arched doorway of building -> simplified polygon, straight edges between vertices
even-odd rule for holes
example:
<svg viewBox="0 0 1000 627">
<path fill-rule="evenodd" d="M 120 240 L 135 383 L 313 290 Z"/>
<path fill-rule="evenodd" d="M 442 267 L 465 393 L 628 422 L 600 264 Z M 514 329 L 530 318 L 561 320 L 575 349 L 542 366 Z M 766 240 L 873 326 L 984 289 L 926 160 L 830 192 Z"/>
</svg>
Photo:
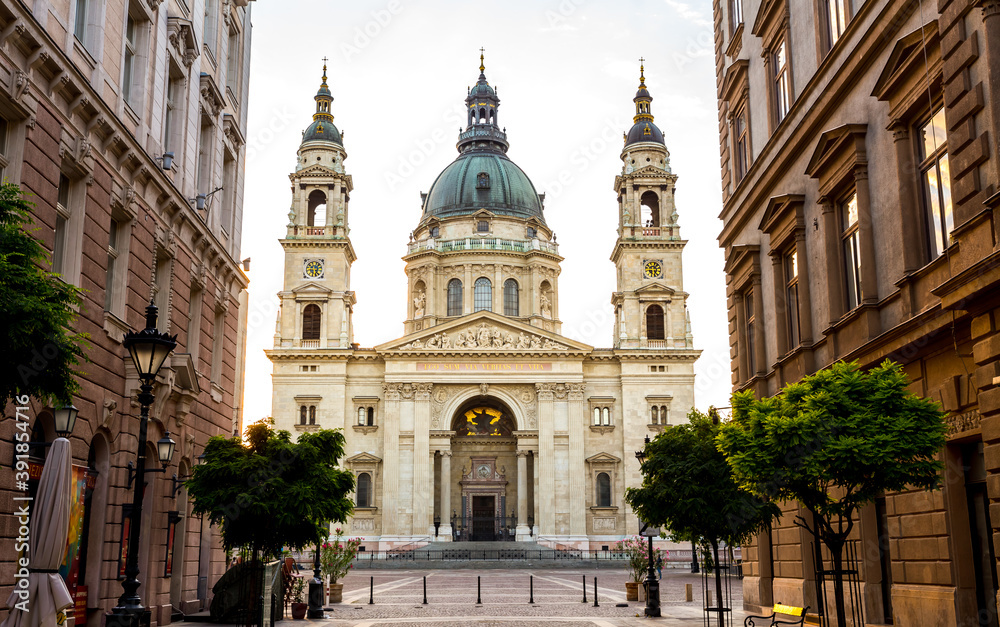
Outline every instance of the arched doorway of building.
<svg viewBox="0 0 1000 627">
<path fill-rule="evenodd" d="M 514 435 L 516 424 L 513 414 L 508 406 L 495 397 L 479 396 L 464 403 L 453 416 L 451 445 L 452 457 L 451 488 L 444 491 L 452 494 L 449 510 L 454 512 L 454 532 L 456 540 L 487 541 L 512 540 L 517 526 L 518 481 L 517 444 Z"/>
</svg>

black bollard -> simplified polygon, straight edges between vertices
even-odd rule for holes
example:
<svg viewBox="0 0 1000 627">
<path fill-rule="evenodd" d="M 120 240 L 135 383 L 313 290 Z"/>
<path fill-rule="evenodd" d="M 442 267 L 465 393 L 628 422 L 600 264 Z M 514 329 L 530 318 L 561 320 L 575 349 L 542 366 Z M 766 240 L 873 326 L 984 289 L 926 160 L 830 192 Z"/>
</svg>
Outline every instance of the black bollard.
<svg viewBox="0 0 1000 627">
<path fill-rule="evenodd" d="M 426 576 L 424 576 L 423 579 L 423 604 L 428 604 L 427 597 Z"/>
<path fill-rule="evenodd" d="M 593 607 L 599 607 L 598 601 L 597 588 L 597 578 L 595 575 L 594 580 L 594 600 Z"/>
<path fill-rule="evenodd" d="M 584 575 L 582 576 L 583 588 L 583 597 L 582 602 L 585 603 L 587 602 L 586 583 L 586 576 Z"/>
<path fill-rule="evenodd" d="M 529 604 L 534 604 L 533 593 L 533 576 L 534 575 L 530 576 L 530 595 Z"/>
<path fill-rule="evenodd" d="M 481 577 L 477 575 L 477 600 L 476 604 L 482 604 L 481 599 Z"/>
<path fill-rule="evenodd" d="M 369 604 L 374 604 L 373 597 L 373 575 L 370 579 L 370 595 Z"/>
</svg>

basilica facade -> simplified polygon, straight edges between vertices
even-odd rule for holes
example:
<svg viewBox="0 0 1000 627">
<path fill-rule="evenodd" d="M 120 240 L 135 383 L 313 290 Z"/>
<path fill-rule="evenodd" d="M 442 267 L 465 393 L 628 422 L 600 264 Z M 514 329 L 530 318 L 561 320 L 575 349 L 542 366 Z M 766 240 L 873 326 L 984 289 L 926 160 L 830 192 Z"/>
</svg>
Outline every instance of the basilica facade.
<svg viewBox="0 0 1000 627">
<path fill-rule="evenodd" d="M 608 196 L 607 211 L 618 211 L 618 230 L 610 258 L 617 268 L 617 284 L 610 297 L 616 317 L 609 348 L 596 348 L 561 335 L 559 275 L 563 259 L 544 213 L 544 196 L 507 156 L 508 140 L 498 117 L 500 100 L 487 80 L 481 58 L 479 78 L 467 94 L 467 128 L 458 135 L 458 156 L 430 185 L 405 251 L 408 313 L 401 338 L 363 349 L 353 336 L 352 315 L 357 296 L 349 281 L 355 256 L 349 225 L 352 178 L 345 168 L 346 147 L 334 121 L 325 67 L 313 122 L 304 133 L 292 182 L 292 206 L 285 236 L 280 240 L 285 252 L 284 281 L 273 349 L 266 351 L 273 364 L 273 414 L 277 427 L 295 433 L 324 428 L 342 428 L 346 438 L 345 466 L 356 474 L 355 508 L 347 533 L 363 537 L 367 551 L 384 550 L 455 539 L 536 541 L 551 546 L 598 549 L 638 530 L 638 522 L 623 499 L 626 488 L 642 482 L 636 455 L 646 438 L 683 421 L 693 403 L 694 351 L 682 279 L 682 240 L 674 201 L 675 183 L 662 133 L 654 123 L 643 75 L 634 100 L 634 125 L 625 135 L 621 169 Z"/>
</svg>

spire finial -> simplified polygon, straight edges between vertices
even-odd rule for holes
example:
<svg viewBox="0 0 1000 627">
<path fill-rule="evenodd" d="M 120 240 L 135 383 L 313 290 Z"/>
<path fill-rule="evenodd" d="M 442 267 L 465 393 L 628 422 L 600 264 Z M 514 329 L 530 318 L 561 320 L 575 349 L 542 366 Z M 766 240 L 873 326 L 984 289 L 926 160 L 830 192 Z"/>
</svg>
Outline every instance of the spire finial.
<svg viewBox="0 0 1000 627">
<path fill-rule="evenodd" d="M 644 59 L 642 56 L 640 59 L 640 87 L 644 87 Z"/>
<path fill-rule="evenodd" d="M 327 83 L 327 66 L 328 58 L 324 56 L 323 61 L 323 71 L 322 82 L 325 86 Z"/>
<path fill-rule="evenodd" d="M 485 69 L 484 62 L 484 54 L 485 50 L 482 46 L 480 50 L 481 52 L 480 59 L 481 63 L 479 68 L 481 72 L 482 73 L 483 73 Z"/>
</svg>

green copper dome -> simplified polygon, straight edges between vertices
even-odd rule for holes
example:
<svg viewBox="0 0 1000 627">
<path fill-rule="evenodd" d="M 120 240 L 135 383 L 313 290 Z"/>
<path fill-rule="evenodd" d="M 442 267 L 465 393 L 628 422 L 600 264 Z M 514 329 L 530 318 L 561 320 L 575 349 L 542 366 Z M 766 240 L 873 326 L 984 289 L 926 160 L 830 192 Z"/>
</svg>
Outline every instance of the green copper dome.
<svg viewBox="0 0 1000 627">
<path fill-rule="evenodd" d="M 534 186 L 524 172 L 504 154 L 491 151 L 474 152 L 470 151 L 462 154 L 437 177 L 426 197 L 422 221 L 434 216 L 442 218 L 471 214 L 483 208 L 497 214 L 524 219 L 536 218 L 544 222 L 541 202 Z"/>
<path fill-rule="evenodd" d="M 332 121 L 323 119 L 319 119 L 314 121 L 303 133 L 302 143 L 313 141 L 329 141 L 342 145 L 342 138 L 339 131 Z"/>
<path fill-rule="evenodd" d="M 470 89 L 466 101 L 468 116 L 466 129 L 460 133 L 457 145 L 460 154 L 436 179 L 424 200 L 422 222 L 432 217 L 442 218 L 472 214 L 482 209 L 501 215 L 524 219 L 536 218 L 544 223 L 542 202 L 534 186 L 524 172 L 506 156 L 508 146 L 505 130 L 497 126 L 499 102 L 495 89 L 490 87 L 485 76 L 484 59 L 480 56 L 480 74 L 476 85 Z"/>
</svg>

